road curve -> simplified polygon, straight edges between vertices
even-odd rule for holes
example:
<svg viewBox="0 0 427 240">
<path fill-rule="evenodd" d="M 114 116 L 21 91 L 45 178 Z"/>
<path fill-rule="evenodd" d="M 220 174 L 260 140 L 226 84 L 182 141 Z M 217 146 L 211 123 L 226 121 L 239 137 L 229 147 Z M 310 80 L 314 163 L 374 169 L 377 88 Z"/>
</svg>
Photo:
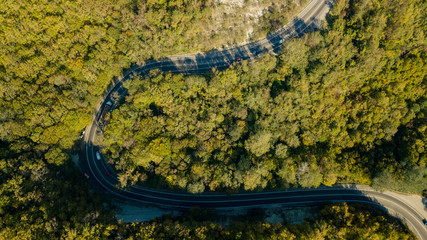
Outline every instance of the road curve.
<svg viewBox="0 0 427 240">
<path fill-rule="evenodd" d="M 119 182 L 116 173 L 103 159 L 97 160 L 96 153 L 99 149 L 94 140 L 97 134 L 102 133 L 105 122 L 103 120 L 105 114 L 114 109 L 118 100 L 111 97 L 115 95 L 122 96 L 126 94 L 126 90 L 123 86 L 123 82 L 136 75 L 148 76 L 151 69 L 159 69 L 164 72 L 191 74 L 198 74 L 205 73 L 214 69 L 225 69 L 235 62 L 241 60 L 249 60 L 268 52 L 274 54 L 279 51 L 284 41 L 293 38 L 302 36 L 306 32 L 317 29 L 332 6 L 332 0 L 312 0 L 292 22 L 265 38 L 248 44 L 220 51 L 216 50 L 204 53 L 173 56 L 150 62 L 142 66 L 138 66 L 130 70 L 118 81 L 111 85 L 96 108 L 92 123 L 86 130 L 80 156 L 80 165 L 82 169 L 89 177 L 89 182 L 99 187 L 112 196 L 120 199 L 155 205 L 167 208 L 183 209 L 195 206 L 214 208 L 221 208 L 263 206 L 273 204 L 280 204 L 284 206 L 305 206 L 328 202 L 355 202 L 380 205 L 391 212 L 397 213 L 400 218 L 404 220 L 419 238 L 427 240 L 427 229 L 422 223 L 421 215 L 398 199 L 388 195 L 371 190 L 361 190 L 355 187 L 336 187 L 312 189 L 250 193 L 241 193 L 230 196 L 225 194 L 202 194 L 196 195 L 156 190 L 137 186 L 130 186 L 124 189 L 118 187 Z"/>
</svg>

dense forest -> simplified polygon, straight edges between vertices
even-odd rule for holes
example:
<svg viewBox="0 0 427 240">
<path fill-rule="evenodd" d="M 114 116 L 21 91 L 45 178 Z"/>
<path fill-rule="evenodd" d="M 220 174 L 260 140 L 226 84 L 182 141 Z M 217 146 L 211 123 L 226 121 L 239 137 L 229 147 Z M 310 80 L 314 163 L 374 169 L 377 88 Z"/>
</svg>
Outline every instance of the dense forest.
<svg viewBox="0 0 427 240">
<path fill-rule="evenodd" d="M 104 140 L 107 153 L 122 173 L 123 183 L 142 181 L 145 174 L 162 179 L 165 171 L 175 171 L 172 178 L 166 181 L 171 187 L 188 185 L 188 190 L 196 192 L 202 189 L 237 188 L 242 184 L 235 174 L 239 167 L 256 173 L 246 189 L 254 189 L 266 186 L 309 186 L 339 181 L 372 182 L 378 187 L 419 192 L 425 174 L 426 160 L 424 149 L 426 132 L 425 119 L 425 41 L 424 37 L 426 5 L 423 1 L 360 1 L 338 0 L 323 30 L 287 44 L 278 58 L 268 56 L 258 62 L 234 67 L 224 72 L 216 72 L 209 76 L 176 76 L 161 74 L 151 79 L 128 82 L 139 89 L 130 93 L 127 101 L 113 115 Z M 79 149 L 81 131 L 90 124 L 94 107 L 107 85 L 133 63 L 141 64 L 150 59 L 226 46 L 260 37 L 284 24 L 308 2 L 299 0 L 245 1 L 247 9 L 227 6 L 220 1 L 186 0 L 118 0 L 58 0 L 54 1 L 0 0 L 0 239 L 106 239 L 141 238 L 166 239 L 189 236 L 193 238 L 249 238 L 264 235 L 270 238 L 311 239 L 317 236 L 349 238 L 376 236 L 380 239 L 413 239 L 404 229 L 382 216 L 369 217 L 370 211 L 361 212 L 345 205 L 326 207 L 318 220 L 301 226 L 273 225 L 261 222 L 236 223 L 229 228 L 195 218 L 159 219 L 149 223 L 121 224 L 116 221 L 112 212 L 105 208 L 105 198 L 90 188 L 69 156 Z M 167 130 L 151 137 L 148 149 L 138 152 L 133 146 L 147 144 L 143 131 L 135 131 L 132 124 L 171 118 L 176 110 L 166 113 L 154 100 L 145 108 L 150 97 L 144 88 L 172 87 L 171 80 L 178 82 L 175 89 L 194 87 L 188 94 L 196 94 L 197 88 L 208 90 L 199 100 L 217 106 L 211 110 L 188 101 L 195 110 L 203 110 L 197 120 L 207 129 L 185 129 L 189 134 L 172 136 L 175 124 L 169 120 Z M 225 181 L 215 180 L 212 174 L 223 169 L 210 169 L 205 177 L 201 173 L 211 161 L 216 161 L 219 168 L 230 167 L 224 179 L 232 182 L 229 188 Z M 251 13 L 250 7 L 265 9 L 259 17 L 247 15 L 241 18 L 247 25 L 237 22 L 238 12 L 230 12 L 221 17 L 218 13 L 231 8 Z M 123 129 L 130 131 L 123 137 L 116 135 L 120 111 L 127 115 Z M 281 105 L 288 110 L 273 118 L 259 108 L 275 106 L 277 112 Z M 182 156 L 187 147 L 189 151 L 179 169 L 171 163 L 174 156 Z M 131 172 L 126 171 L 118 165 L 117 154 L 124 156 Z M 230 150 L 220 157 L 218 145 L 224 142 Z M 170 98 L 177 108 L 183 103 L 174 98 L 186 94 L 177 92 Z M 246 108 L 246 112 L 230 113 L 230 107 Z M 197 179 L 188 179 L 186 174 L 193 170 Z M 154 162 L 147 164 L 146 154 L 152 154 Z M 265 147 L 255 143 L 259 139 L 269 143 Z M 225 90 L 234 87 L 232 97 Z M 244 153 L 244 159 L 236 158 L 237 153 Z M 111 138 L 116 138 L 120 144 L 113 145 Z M 240 82 L 248 88 L 235 87 Z M 142 104 L 133 103 L 139 97 Z M 182 124 L 190 124 L 183 117 Z M 253 33 L 248 28 L 253 23 Z M 281 123 L 285 131 L 280 133 Z"/>
<path fill-rule="evenodd" d="M 272 224 L 263 222 L 262 213 L 256 211 L 242 216 L 242 221 L 233 222 L 227 228 L 210 221 L 216 213 L 208 210 L 192 209 L 179 218 L 173 218 L 167 217 L 163 218 L 162 222 L 155 222 L 140 224 L 130 224 L 118 229 L 119 232 L 125 236 L 133 235 L 133 239 L 145 238 L 146 239 L 251 239 L 255 240 L 262 239 L 305 239 L 309 240 L 318 239 L 365 239 L 369 238 L 374 239 L 416 239 L 403 228 L 401 224 L 395 220 L 387 218 L 377 213 L 371 209 L 367 209 L 362 206 L 349 206 L 345 204 L 332 206 L 326 206 L 321 209 L 319 218 L 306 221 L 301 225 L 280 224 Z"/>
<path fill-rule="evenodd" d="M 66 223 L 101 217 L 102 202 L 90 193 L 77 169 L 71 161 L 70 154 L 77 151 L 80 141 L 79 136 L 84 128 L 90 124 L 94 107 L 100 96 L 110 82 L 132 63 L 142 63 L 148 59 L 156 58 L 170 54 L 203 50 L 209 48 L 226 46 L 237 42 L 250 40 L 244 27 L 229 21 L 237 12 L 231 11 L 220 19 L 219 12 L 231 6 L 214 1 L 196 0 L 174 1 L 138 1 L 128 0 L 120 1 L 98 0 L 18 1 L 0 0 L 0 205 L 0 229 L 23 227 L 31 232 L 33 228 L 54 229 Z M 252 19 L 242 18 L 247 22 L 258 26 L 261 35 L 276 28 L 301 9 L 307 1 L 251 1 L 246 7 L 266 9 L 262 15 Z M 211 28 L 219 20 L 230 22 L 231 26 L 218 24 L 216 28 Z M 214 43 L 207 39 L 224 39 Z"/>
<path fill-rule="evenodd" d="M 194 208 L 185 212 L 179 217 L 165 216 L 148 222 L 136 223 L 123 223 L 119 224 L 91 216 L 71 223 L 67 223 L 63 226 L 54 221 L 47 222 L 44 226 L 40 223 L 24 228 L 11 228 L 3 225 L 0 231 L 0 237 L 4 239 L 127 239 L 250 239 L 305 239 L 309 240 L 316 239 L 373 239 L 402 240 L 417 239 L 397 220 L 385 215 L 377 209 L 372 209 L 365 206 L 357 205 L 338 204 L 320 207 L 320 213 L 318 217 L 311 219 L 307 219 L 300 225 L 285 223 L 265 223 L 263 210 L 254 210 L 239 217 L 239 221 L 231 221 L 227 227 L 217 223 L 219 216 L 211 209 L 202 209 Z"/>
<path fill-rule="evenodd" d="M 126 83 L 129 93 L 124 103 L 114 111 L 105 130 L 104 150 L 118 170 L 122 186 L 144 182 L 153 186 L 182 188 L 194 193 L 219 190 L 251 190 L 282 187 L 316 187 L 321 184 L 330 185 L 341 182 L 371 184 L 378 188 L 420 193 L 427 187 L 427 160 L 425 152 L 427 102 L 425 98 L 426 86 L 426 48 L 422 20 L 425 16 L 426 3 L 422 1 L 382 1 L 375 4 L 355 1 L 339 1 L 331 12 L 324 30 L 312 33 L 286 43 L 278 57 L 266 56 L 254 62 L 244 62 L 221 72 L 215 71 L 207 76 L 189 76 L 166 74 L 155 74 L 148 79 L 136 78 Z"/>
</svg>

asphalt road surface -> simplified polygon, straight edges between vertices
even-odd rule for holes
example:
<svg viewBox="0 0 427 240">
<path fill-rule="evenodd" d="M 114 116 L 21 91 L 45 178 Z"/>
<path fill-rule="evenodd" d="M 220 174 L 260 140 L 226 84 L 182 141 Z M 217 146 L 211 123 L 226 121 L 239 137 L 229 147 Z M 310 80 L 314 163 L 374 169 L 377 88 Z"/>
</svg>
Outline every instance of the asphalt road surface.
<svg viewBox="0 0 427 240">
<path fill-rule="evenodd" d="M 118 99 L 111 96 L 124 96 L 127 90 L 123 88 L 123 82 L 136 75 L 148 76 L 151 69 L 159 69 L 164 72 L 191 74 L 200 74 L 208 72 L 214 68 L 220 70 L 228 67 L 237 61 L 250 60 L 266 53 L 276 54 L 284 43 L 291 38 L 301 37 L 304 33 L 315 30 L 320 27 L 321 23 L 332 6 L 333 2 L 324 0 L 312 0 L 302 12 L 289 24 L 263 39 L 244 45 L 224 50 L 215 50 L 204 53 L 173 56 L 150 62 L 142 66 L 135 67 L 126 73 L 121 80 L 114 82 L 109 88 L 96 108 L 92 124 L 86 129 L 80 159 L 81 168 L 89 177 L 88 181 L 112 196 L 120 199 L 159 206 L 166 208 L 183 209 L 195 206 L 215 208 L 250 207 L 278 204 L 285 206 L 303 206 L 314 205 L 327 202 L 354 202 L 378 205 L 404 220 L 419 238 L 427 240 L 427 227 L 423 225 L 421 215 L 400 200 L 388 195 L 371 190 L 361 190 L 355 187 L 339 187 L 251 193 L 243 193 L 231 195 L 221 194 L 200 194 L 196 195 L 169 191 L 162 191 L 136 186 L 130 186 L 124 189 L 118 187 L 119 183 L 114 169 L 106 163 L 102 157 L 99 161 L 95 153 L 99 150 L 94 141 L 97 134 L 102 134 L 105 123 L 103 119 L 105 115 L 116 107 Z"/>
</svg>

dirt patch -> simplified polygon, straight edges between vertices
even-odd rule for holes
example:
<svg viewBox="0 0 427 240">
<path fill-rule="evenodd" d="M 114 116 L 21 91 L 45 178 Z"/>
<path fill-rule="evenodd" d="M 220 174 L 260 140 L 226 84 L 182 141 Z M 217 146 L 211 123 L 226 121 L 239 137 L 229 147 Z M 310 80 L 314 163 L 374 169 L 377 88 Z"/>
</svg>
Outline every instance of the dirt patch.
<svg viewBox="0 0 427 240">
<path fill-rule="evenodd" d="M 124 222 L 140 222 L 149 221 L 162 216 L 165 215 L 179 216 L 181 213 L 178 211 L 170 210 L 166 210 L 150 206 L 144 206 L 128 204 L 121 202 L 114 202 L 114 204 L 117 208 L 115 210 L 117 220 Z"/>
<path fill-rule="evenodd" d="M 319 211 L 318 207 L 303 207 L 299 208 L 293 208 L 285 209 L 283 212 L 284 219 L 285 219 L 287 223 L 292 224 L 301 224 L 305 221 L 303 220 L 316 219 L 318 216 Z"/>
<path fill-rule="evenodd" d="M 225 226 L 230 226 L 231 222 L 248 221 L 265 221 L 274 224 L 278 223 L 299 224 L 303 223 L 304 220 L 313 219 L 318 217 L 318 207 L 312 207 L 286 208 L 279 205 L 273 205 L 273 206 L 261 208 L 249 208 L 239 207 L 231 209 L 224 209 L 216 211 L 217 216 L 215 217 L 218 224 Z M 112 202 L 116 207 L 115 211 L 117 219 L 123 222 L 140 222 L 149 221 L 163 216 L 164 215 L 181 216 L 181 211 L 166 210 L 151 206 L 147 206 L 130 204 L 119 201 Z"/>
<path fill-rule="evenodd" d="M 79 165 L 79 155 L 77 154 L 73 155 L 71 155 L 71 159 L 78 167 Z"/>
</svg>

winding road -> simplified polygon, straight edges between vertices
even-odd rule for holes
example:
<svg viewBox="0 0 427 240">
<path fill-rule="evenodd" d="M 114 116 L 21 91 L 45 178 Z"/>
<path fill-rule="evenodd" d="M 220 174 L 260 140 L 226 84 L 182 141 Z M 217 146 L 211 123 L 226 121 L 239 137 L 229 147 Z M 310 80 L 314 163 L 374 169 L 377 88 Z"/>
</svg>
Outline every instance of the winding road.
<svg viewBox="0 0 427 240">
<path fill-rule="evenodd" d="M 354 202 L 378 205 L 405 221 L 408 225 L 419 238 L 427 240 L 427 227 L 422 222 L 422 215 L 398 199 L 389 195 L 371 190 L 358 187 L 335 187 L 286 191 L 280 191 L 236 194 L 231 196 L 223 194 L 204 194 L 194 195 L 190 194 L 155 190 L 138 186 L 130 186 L 124 189 L 118 187 L 119 182 L 114 171 L 102 158 L 98 159 L 96 154 L 99 149 L 95 142 L 96 134 L 102 134 L 105 114 L 114 109 L 118 103 L 118 99 L 112 96 L 122 96 L 126 94 L 126 90 L 123 86 L 123 82 L 136 75 L 148 76 L 151 69 L 159 69 L 164 72 L 191 74 L 199 74 L 208 72 L 214 68 L 219 70 L 227 68 L 236 61 L 253 59 L 260 55 L 267 53 L 275 54 L 279 51 L 283 43 L 289 39 L 302 36 L 306 32 L 317 29 L 332 6 L 333 1 L 317 0 L 312 0 L 293 21 L 284 27 L 263 39 L 244 45 L 224 50 L 215 50 L 204 53 L 173 56 L 150 62 L 142 66 L 135 67 L 126 73 L 122 78 L 111 85 L 96 108 L 92 123 L 86 130 L 80 155 L 80 166 L 87 176 L 89 182 L 101 188 L 112 196 L 120 199 L 177 209 L 189 208 L 194 206 L 216 208 L 248 207 L 278 204 L 285 206 L 301 206 L 314 205 L 327 202 Z"/>
</svg>

